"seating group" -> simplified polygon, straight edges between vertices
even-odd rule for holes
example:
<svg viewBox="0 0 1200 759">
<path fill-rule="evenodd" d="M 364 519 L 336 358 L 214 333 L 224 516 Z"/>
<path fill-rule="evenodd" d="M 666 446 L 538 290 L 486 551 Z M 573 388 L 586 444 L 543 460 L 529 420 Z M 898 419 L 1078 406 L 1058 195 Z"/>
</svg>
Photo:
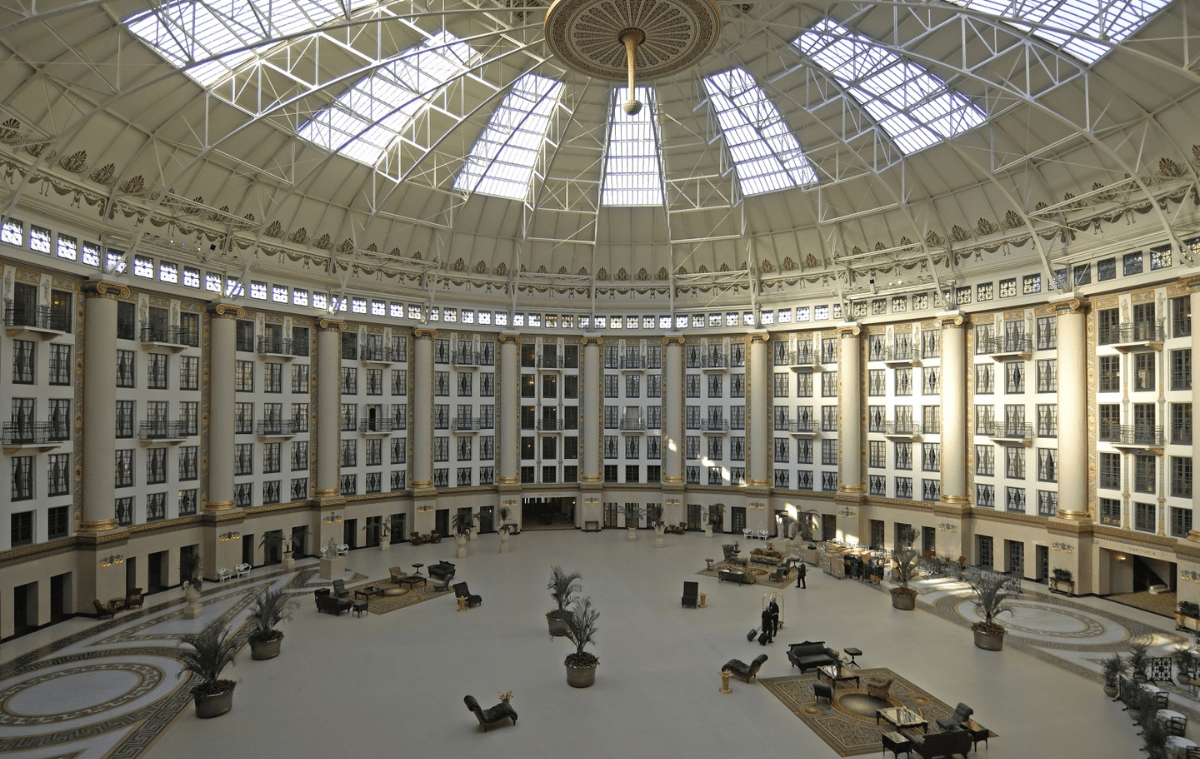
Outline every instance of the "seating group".
<svg viewBox="0 0 1200 759">
<path fill-rule="evenodd" d="M 509 702 L 502 701 L 497 705 L 487 709 L 482 709 L 475 697 L 468 695 L 463 698 L 468 710 L 474 713 L 485 732 L 492 727 L 502 722 L 506 719 L 511 719 L 514 726 L 517 720 L 517 714 Z"/>
<path fill-rule="evenodd" d="M 349 598 L 338 597 L 333 595 L 330 588 L 320 588 L 315 591 L 315 599 L 318 612 L 324 612 L 333 614 L 338 617 L 343 611 L 347 611 L 351 609 L 353 605 L 353 601 Z"/>
</svg>

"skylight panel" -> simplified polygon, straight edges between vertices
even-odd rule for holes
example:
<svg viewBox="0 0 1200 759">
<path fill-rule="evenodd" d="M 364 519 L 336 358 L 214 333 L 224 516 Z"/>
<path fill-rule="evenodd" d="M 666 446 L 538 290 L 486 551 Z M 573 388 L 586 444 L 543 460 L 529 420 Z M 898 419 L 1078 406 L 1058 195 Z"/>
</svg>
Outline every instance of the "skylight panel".
<svg viewBox="0 0 1200 759">
<path fill-rule="evenodd" d="M 635 87 L 635 99 L 644 104 L 638 113 L 632 116 L 623 112 L 622 104 L 627 98 L 628 87 L 614 88 L 610 107 L 609 136 L 605 162 L 601 201 L 603 206 L 645 206 L 662 205 L 664 201 L 662 169 L 653 90 L 646 87 Z"/>
<path fill-rule="evenodd" d="M 1171 0 L 951 0 L 961 6 L 1002 17 L 1022 29 L 1059 47 L 1090 65 L 1139 29 L 1155 14 L 1169 4 Z M 1017 21 L 1025 21 L 1038 26 L 1030 27 Z M 1106 45 L 1093 40 L 1106 40 Z"/>
<path fill-rule="evenodd" d="M 239 66 L 255 57 L 257 53 L 253 48 L 278 38 L 318 28 L 345 16 L 344 0 L 212 0 L 204 3 L 193 0 L 178 0 L 160 5 L 157 9 L 133 15 L 124 21 L 130 31 L 150 46 L 164 58 L 204 86 L 212 85 Z M 349 11 L 376 4 L 377 0 L 348 0 Z M 217 58 L 204 64 L 188 67 L 193 61 Z"/>
<path fill-rule="evenodd" d="M 743 195 L 749 196 L 816 183 L 818 176 L 773 103 L 751 75 L 743 69 L 737 68 L 704 78 L 704 83 L 734 163 Z"/>
<path fill-rule="evenodd" d="M 830 19 L 824 19 L 792 43 L 834 77 L 864 108 L 892 138 L 905 154 L 911 154 L 973 128 L 984 122 L 986 113 L 962 95 L 949 89 L 944 82 L 919 65 L 909 62 L 865 36 L 853 33 Z"/>
<path fill-rule="evenodd" d="M 515 82 L 498 109 L 493 113 L 488 125 L 476 142 L 455 182 L 456 189 L 519 200 L 526 196 L 537 156 L 550 124 L 550 115 L 560 99 L 563 88 L 561 82 L 533 74 L 525 74 Z"/>
<path fill-rule="evenodd" d="M 467 70 L 476 51 L 443 30 L 423 43 L 401 53 L 398 59 L 377 69 L 375 73 L 361 80 L 298 129 L 298 135 L 327 149 L 369 164 L 374 164 L 403 128 L 414 118 L 436 90 L 451 79 Z"/>
</svg>

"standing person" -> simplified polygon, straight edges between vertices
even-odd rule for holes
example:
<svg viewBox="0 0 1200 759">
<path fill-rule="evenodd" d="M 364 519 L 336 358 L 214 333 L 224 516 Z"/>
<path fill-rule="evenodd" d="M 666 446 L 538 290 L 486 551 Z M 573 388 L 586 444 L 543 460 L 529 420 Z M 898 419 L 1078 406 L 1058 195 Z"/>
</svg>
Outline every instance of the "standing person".
<svg viewBox="0 0 1200 759">
<path fill-rule="evenodd" d="M 771 613 L 769 608 L 764 608 L 761 615 L 762 631 L 759 641 L 762 646 L 773 641 L 773 633 Z"/>
<path fill-rule="evenodd" d="M 780 610 L 778 605 L 773 597 L 768 606 L 768 610 L 770 613 L 772 639 L 777 636 L 780 622 L 779 618 Z"/>
<path fill-rule="evenodd" d="M 798 564 L 798 570 L 797 587 L 806 589 L 806 565 L 803 561 Z"/>
</svg>

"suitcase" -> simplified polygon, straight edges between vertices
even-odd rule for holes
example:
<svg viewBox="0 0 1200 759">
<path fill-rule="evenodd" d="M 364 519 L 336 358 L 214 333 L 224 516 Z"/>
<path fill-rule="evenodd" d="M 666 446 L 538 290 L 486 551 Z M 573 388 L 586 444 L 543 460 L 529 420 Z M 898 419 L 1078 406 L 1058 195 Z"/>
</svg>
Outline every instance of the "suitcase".
<svg viewBox="0 0 1200 759">
<path fill-rule="evenodd" d="M 746 638 L 749 641 L 753 641 L 758 632 L 757 628 L 753 628 L 747 633 Z"/>
<path fill-rule="evenodd" d="M 767 642 L 768 638 L 768 631 L 764 630 L 758 637 L 758 641 L 761 645 L 765 646 Z"/>
</svg>

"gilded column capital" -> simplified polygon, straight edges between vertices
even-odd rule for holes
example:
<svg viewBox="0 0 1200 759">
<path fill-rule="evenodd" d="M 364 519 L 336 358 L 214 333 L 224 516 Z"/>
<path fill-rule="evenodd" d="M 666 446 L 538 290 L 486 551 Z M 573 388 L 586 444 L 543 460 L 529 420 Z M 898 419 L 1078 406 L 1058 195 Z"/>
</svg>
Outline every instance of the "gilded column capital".
<svg viewBox="0 0 1200 759">
<path fill-rule="evenodd" d="M 862 334 L 862 329 L 860 325 L 856 323 L 851 323 L 838 326 L 833 330 L 836 338 L 853 337 L 858 337 Z"/>
<path fill-rule="evenodd" d="M 673 344 L 682 346 L 686 344 L 686 338 L 681 335 L 666 335 L 661 340 L 661 344 L 664 346 L 668 346 Z"/>
<path fill-rule="evenodd" d="M 317 329 L 324 331 L 345 331 L 349 328 L 345 321 L 335 319 L 323 318 L 317 321 Z"/>
<path fill-rule="evenodd" d="M 1071 298 L 1053 303 L 1052 305 L 1055 312 L 1059 316 L 1071 314 L 1082 314 L 1087 311 L 1090 305 L 1088 301 L 1078 298 Z"/>
<path fill-rule="evenodd" d="M 219 304 L 210 304 L 207 309 L 212 316 L 219 318 L 235 319 L 244 318 L 247 312 L 241 307 L 230 304 L 217 303 Z"/>
<path fill-rule="evenodd" d="M 107 282 L 96 282 L 83 284 L 82 291 L 86 298 L 104 298 L 114 300 L 130 298 L 131 294 L 130 289 L 124 285 Z"/>
<path fill-rule="evenodd" d="M 935 326 L 942 329 L 951 328 L 960 328 L 964 326 L 966 322 L 965 316 L 959 314 L 937 317 L 934 320 Z"/>
<path fill-rule="evenodd" d="M 432 339 L 436 337 L 437 333 L 436 329 L 425 327 L 418 327 L 413 330 L 414 339 Z"/>
<path fill-rule="evenodd" d="M 506 344 L 521 345 L 521 338 L 520 334 L 514 333 L 502 333 L 497 337 L 497 341 L 502 345 Z"/>
</svg>

